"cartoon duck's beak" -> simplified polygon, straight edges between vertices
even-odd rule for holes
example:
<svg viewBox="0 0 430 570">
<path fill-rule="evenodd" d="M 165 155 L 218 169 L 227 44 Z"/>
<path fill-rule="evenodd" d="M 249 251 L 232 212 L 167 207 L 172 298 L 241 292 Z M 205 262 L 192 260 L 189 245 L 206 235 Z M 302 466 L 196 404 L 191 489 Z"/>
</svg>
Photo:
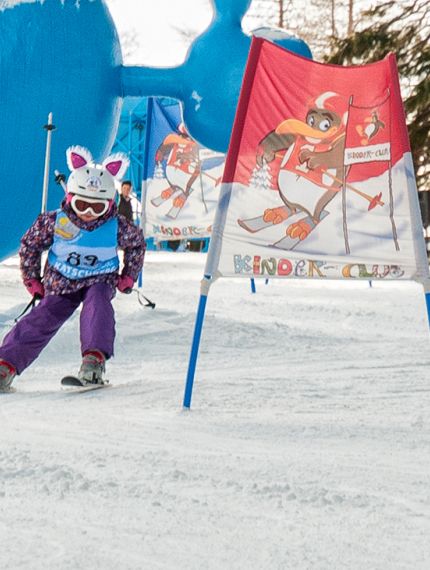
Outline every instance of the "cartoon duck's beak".
<svg viewBox="0 0 430 570">
<path fill-rule="evenodd" d="M 326 131 L 325 132 L 311 127 L 306 123 L 302 121 L 295 119 L 288 119 L 279 124 L 275 131 L 278 135 L 286 134 L 301 135 L 305 137 L 309 137 L 314 139 L 323 140 L 332 138 L 338 131 L 337 127 L 333 126 Z"/>
<path fill-rule="evenodd" d="M 179 135 L 175 133 L 172 133 L 168 135 L 165 140 L 165 144 L 183 144 L 184 142 L 184 137 Z"/>
</svg>

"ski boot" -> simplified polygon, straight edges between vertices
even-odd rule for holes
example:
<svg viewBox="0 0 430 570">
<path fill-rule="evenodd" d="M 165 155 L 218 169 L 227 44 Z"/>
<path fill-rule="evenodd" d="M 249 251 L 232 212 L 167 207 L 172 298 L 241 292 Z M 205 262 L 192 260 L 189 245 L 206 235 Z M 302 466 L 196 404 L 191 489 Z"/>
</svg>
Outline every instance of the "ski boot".
<svg viewBox="0 0 430 570">
<path fill-rule="evenodd" d="M 14 366 L 4 360 L 0 359 L 0 392 L 8 392 L 12 391 L 11 385 L 13 380 L 16 375 L 16 370 Z"/>
<path fill-rule="evenodd" d="M 97 350 L 90 350 L 84 353 L 82 363 L 77 377 L 85 384 L 104 384 L 103 375 L 105 371 L 105 357 L 103 353 Z"/>
</svg>

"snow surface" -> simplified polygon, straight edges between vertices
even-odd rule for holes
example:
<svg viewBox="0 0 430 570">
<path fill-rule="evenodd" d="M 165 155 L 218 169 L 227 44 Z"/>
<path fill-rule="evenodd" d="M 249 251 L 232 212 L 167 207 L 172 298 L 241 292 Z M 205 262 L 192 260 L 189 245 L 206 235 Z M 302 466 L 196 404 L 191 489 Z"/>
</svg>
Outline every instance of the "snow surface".
<svg viewBox="0 0 430 570">
<path fill-rule="evenodd" d="M 0 396 L 0 568 L 9 569 L 135 570 L 139 569 L 354 570 L 427 570 L 430 566 L 430 439 L 429 334 L 422 289 L 416 283 L 355 283 L 288 281 L 257 282 L 257 295 L 251 295 L 249 280 L 224 279 L 214 284 L 210 292 L 191 412 L 182 410 L 183 389 L 204 261 L 203 254 L 147 254 L 144 293 L 158 304 L 154 311 L 139 307 L 136 294 L 115 299 L 118 327 L 116 356 L 107 367 L 113 388 L 77 395 L 60 391 L 59 377 L 76 371 L 80 363 L 77 316 L 70 320 L 38 359 L 16 382 L 17 392 Z M 0 322 L 18 314 L 29 298 L 20 282 L 16 257 L 0 265 Z"/>
</svg>

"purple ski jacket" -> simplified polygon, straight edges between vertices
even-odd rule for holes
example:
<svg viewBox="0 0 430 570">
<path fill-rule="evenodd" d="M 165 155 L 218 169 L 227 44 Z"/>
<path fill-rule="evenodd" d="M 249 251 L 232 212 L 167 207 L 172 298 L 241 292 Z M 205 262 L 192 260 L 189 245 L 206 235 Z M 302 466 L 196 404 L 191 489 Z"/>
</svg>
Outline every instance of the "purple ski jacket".
<svg viewBox="0 0 430 570">
<path fill-rule="evenodd" d="M 63 202 L 62 210 L 77 227 L 88 231 L 92 231 L 113 217 L 118 216 L 118 247 L 124 251 L 122 275 L 127 275 L 136 280 L 143 265 L 145 246 L 142 230 L 122 216 L 117 214 L 117 207 L 114 203 L 110 210 L 94 221 L 86 222 L 80 219 L 75 213 L 69 204 Z M 50 248 L 54 239 L 54 229 L 57 211 L 53 211 L 39 215 L 33 224 L 22 237 L 19 252 L 21 273 L 24 281 L 31 279 L 41 279 L 41 261 L 42 253 Z M 82 279 L 69 279 L 54 269 L 46 262 L 43 277 L 43 283 L 46 295 L 60 295 L 75 292 L 82 288 L 101 282 L 111 284 L 114 294 L 119 277 L 118 272 L 98 275 Z"/>
</svg>

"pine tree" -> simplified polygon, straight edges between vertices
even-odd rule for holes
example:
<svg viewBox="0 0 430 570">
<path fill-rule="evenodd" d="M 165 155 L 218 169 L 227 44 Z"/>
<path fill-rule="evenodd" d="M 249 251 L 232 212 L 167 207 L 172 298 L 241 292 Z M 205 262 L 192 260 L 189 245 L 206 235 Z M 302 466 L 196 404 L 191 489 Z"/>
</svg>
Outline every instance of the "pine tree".
<svg viewBox="0 0 430 570">
<path fill-rule="evenodd" d="M 391 51 L 396 54 L 415 169 L 418 189 L 422 191 L 430 191 L 430 19 L 430 4 L 428 0 L 388 0 L 362 14 L 364 21 L 369 23 L 343 39 L 333 39 L 332 55 L 327 58 L 327 62 L 339 64 L 358 64 L 380 60 Z M 430 219 L 424 220 L 426 226 L 430 224 Z"/>
</svg>

